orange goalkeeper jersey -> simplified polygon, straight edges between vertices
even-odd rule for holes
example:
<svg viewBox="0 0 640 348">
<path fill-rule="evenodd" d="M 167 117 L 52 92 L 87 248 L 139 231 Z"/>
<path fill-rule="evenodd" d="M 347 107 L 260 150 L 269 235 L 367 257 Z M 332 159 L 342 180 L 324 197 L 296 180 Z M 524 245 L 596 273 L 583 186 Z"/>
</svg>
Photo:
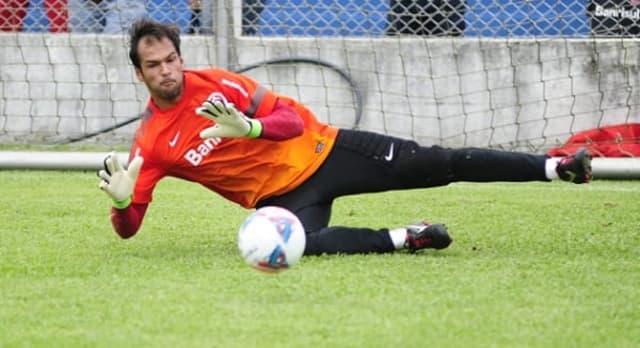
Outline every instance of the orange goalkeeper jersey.
<svg viewBox="0 0 640 348">
<path fill-rule="evenodd" d="M 161 110 L 150 100 L 135 137 L 130 156 L 140 155 L 145 159 L 134 188 L 133 203 L 149 203 L 152 199 L 152 193 L 159 180 L 166 176 L 172 176 L 199 183 L 226 198 L 246 208 L 252 208 L 259 200 L 288 192 L 300 185 L 318 169 L 328 155 L 334 144 L 337 128 L 322 123 L 304 106 L 289 98 L 277 95 L 245 76 L 217 69 L 195 71 L 185 70 L 184 75 L 184 93 L 179 103 L 168 109 Z M 302 135 L 282 141 L 242 138 L 215 138 L 204 140 L 199 137 L 200 131 L 211 126 L 213 122 L 195 114 L 195 110 L 206 98 L 221 98 L 233 104 L 247 116 L 259 119 L 270 114 L 277 101 L 294 107 L 303 120 L 304 130 Z"/>
</svg>

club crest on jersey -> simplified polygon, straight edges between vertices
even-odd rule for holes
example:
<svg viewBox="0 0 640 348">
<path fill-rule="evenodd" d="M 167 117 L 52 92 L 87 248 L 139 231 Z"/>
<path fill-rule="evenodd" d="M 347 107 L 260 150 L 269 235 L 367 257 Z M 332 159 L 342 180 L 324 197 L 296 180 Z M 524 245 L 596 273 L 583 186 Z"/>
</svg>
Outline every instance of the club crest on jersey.
<svg viewBox="0 0 640 348">
<path fill-rule="evenodd" d="M 220 92 L 212 92 L 207 98 L 208 101 L 212 103 L 216 101 L 221 101 L 224 105 L 228 104 L 228 101 L 226 97 Z"/>
</svg>

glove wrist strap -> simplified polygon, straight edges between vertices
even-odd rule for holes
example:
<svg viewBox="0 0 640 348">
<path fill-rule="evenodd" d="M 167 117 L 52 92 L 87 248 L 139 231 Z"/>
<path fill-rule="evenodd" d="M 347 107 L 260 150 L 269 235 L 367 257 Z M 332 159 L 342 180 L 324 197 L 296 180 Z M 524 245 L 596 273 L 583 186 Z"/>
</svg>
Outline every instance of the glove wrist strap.
<svg viewBox="0 0 640 348">
<path fill-rule="evenodd" d="M 113 200 L 113 207 L 117 209 L 124 209 L 128 207 L 131 203 L 131 197 L 129 197 L 124 200 L 120 201 Z"/>
<path fill-rule="evenodd" d="M 263 128 L 262 123 L 258 120 L 253 119 L 249 121 L 250 125 L 250 129 L 247 135 L 246 136 L 250 138 L 257 138 L 261 136 Z"/>
</svg>

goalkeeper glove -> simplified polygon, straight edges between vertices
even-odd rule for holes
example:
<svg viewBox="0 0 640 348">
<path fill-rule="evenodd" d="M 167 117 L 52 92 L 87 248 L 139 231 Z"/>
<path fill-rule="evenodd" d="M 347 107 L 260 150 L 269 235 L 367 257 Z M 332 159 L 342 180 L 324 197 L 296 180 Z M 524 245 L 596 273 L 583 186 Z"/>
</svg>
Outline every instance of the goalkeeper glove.
<svg viewBox="0 0 640 348">
<path fill-rule="evenodd" d="M 130 205 L 134 186 L 144 159 L 139 156 L 135 157 L 128 166 L 128 169 L 124 169 L 117 157 L 115 152 L 112 152 L 104 158 L 104 168 L 97 173 L 101 179 L 99 188 L 107 193 L 113 200 L 113 206 L 118 209 L 123 209 Z"/>
<path fill-rule="evenodd" d="M 226 138 L 236 138 L 243 137 L 256 138 L 260 136 L 262 132 L 262 125 L 260 121 L 248 117 L 238 110 L 230 103 L 225 103 L 219 100 L 212 101 L 206 100 L 201 106 L 196 109 L 197 114 L 217 123 L 214 126 L 207 128 L 200 132 L 200 137 L 204 139 L 217 137 Z"/>
</svg>

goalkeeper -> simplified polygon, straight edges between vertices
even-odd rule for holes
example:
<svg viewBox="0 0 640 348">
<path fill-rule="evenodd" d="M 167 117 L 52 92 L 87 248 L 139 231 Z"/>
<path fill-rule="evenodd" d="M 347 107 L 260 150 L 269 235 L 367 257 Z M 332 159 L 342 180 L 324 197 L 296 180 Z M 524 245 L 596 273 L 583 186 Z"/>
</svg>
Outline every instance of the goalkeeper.
<svg viewBox="0 0 640 348">
<path fill-rule="evenodd" d="M 585 149 L 560 161 L 541 155 L 472 148 L 450 149 L 436 146 L 424 147 L 412 141 L 370 132 L 341 129 L 319 122 L 311 111 L 293 99 L 274 93 L 245 76 L 218 69 L 186 70 L 181 56 L 179 30 L 175 27 L 143 19 L 133 24 L 130 33 L 130 56 L 137 78 L 146 85 L 151 96 L 132 144 L 129 166 L 125 169 L 112 152 L 104 159 L 104 169 L 99 171 L 100 187 L 114 201 L 110 219 L 117 234 L 123 238 L 133 237 L 141 226 L 156 184 L 166 176 L 181 178 L 201 185 L 231 201 L 249 209 L 270 205 L 282 206 L 294 212 L 303 223 L 307 237 L 305 255 L 369 253 L 383 253 L 403 249 L 413 252 L 425 248 L 444 249 L 452 242 L 445 225 L 420 222 L 397 228 L 381 228 L 329 226 L 332 204 L 337 197 L 355 194 L 440 186 L 459 181 L 479 182 L 500 181 L 547 181 L 558 178 L 575 183 L 585 183 L 591 179 L 590 157 Z"/>
</svg>

